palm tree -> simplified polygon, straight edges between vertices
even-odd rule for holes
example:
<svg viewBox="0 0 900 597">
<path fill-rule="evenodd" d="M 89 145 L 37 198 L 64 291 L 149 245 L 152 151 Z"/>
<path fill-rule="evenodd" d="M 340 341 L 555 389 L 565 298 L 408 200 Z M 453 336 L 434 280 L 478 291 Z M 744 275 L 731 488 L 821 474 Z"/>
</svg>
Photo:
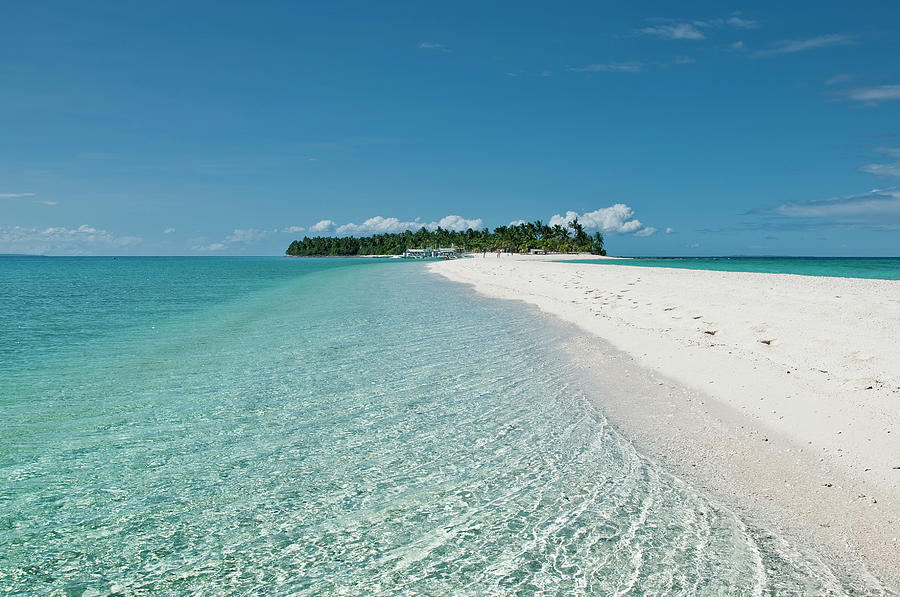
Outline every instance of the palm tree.
<svg viewBox="0 0 900 597">
<path fill-rule="evenodd" d="M 606 253 L 604 247 L 604 238 L 601 232 L 597 231 L 594 235 L 592 245 L 592 252 L 601 255 L 605 255 Z"/>
<path fill-rule="evenodd" d="M 579 222 L 577 216 L 569 223 L 569 227 L 575 231 L 574 240 L 574 248 L 578 251 L 589 250 L 591 245 L 591 239 L 585 231 L 583 225 Z"/>
</svg>

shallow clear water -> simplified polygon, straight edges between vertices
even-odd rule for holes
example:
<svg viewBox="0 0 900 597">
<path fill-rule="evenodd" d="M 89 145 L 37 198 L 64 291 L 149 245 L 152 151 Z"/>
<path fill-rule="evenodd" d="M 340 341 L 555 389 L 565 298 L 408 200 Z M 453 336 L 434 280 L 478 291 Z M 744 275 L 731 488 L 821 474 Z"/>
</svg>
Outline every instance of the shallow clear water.
<svg viewBox="0 0 900 597">
<path fill-rule="evenodd" d="M 551 327 L 526 308 L 475 297 L 469 290 L 431 278 L 418 263 L 285 259 L 0 259 L 0 593 L 82 595 L 121 593 L 138 595 L 503 594 L 830 594 L 865 591 L 770 534 L 751 527 L 649 462 L 608 425 L 554 350 L 565 329 Z"/>
<path fill-rule="evenodd" d="M 577 263 L 594 263 L 604 265 L 616 264 L 645 267 L 662 267 L 722 271 L 767 273 L 895 280 L 900 280 L 900 258 L 892 257 L 869 258 L 815 257 L 680 257 L 674 258 L 607 259 L 599 260 L 581 260 Z"/>
</svg>

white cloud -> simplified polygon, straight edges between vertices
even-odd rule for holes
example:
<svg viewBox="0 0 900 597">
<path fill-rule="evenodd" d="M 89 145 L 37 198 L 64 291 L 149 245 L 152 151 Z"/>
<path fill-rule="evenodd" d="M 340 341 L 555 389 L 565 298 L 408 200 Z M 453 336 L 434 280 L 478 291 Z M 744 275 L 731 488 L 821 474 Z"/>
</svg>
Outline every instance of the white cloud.
<svg viewBox="0 0 900 597">
<path fill-rule="evenodd" d="M 759 23 L 750 19 L 744 18 L 736 14 L 725 20 L 725 22 L 730 26 L 741 29 L 754 29 L 759 27 Z"/>
<path fill-rule="evenodd" d="M 687 23 L 679 23 L 677 24 L 668 24 L 646 27 L 639 30 L 639 32 L 644 34 L 672 40 L 704 40 L 706 37 L 695 25 Z"/>
<path fill-rule="evenodd" d="M 655 233 L 657 229 L 653 227 L 645 227 L 635 232 L 635 236 L 642 237 L 646 237 L 651 235 Z"/>
<path fill-rule="evenodd" d="M 225 238 L 223 242 L 229 244 L 239 243 L 244 244 L 254 243 L 270 235 L 273 231 L 269 230 L 251 229 L 234 229 L 234 231 Z"/>
<path fill-rule="evenodd" d="M 742 52 L 746 50 L 746 49 L 745 45 L 743 41 L 739 41 L 732 43 L 729 47 L 730 50 L 736 52 Z"/>
<path fill-rule="evenodd" d="M 657 24 L 638 29 L 637 33 L 669 40 L 704 40 L 707 36 L 703 29 L 729 28 L 749 30 L 758 28 L 760 26 L 758 22 L 742 16 L 741 12 L 735 11 L 729 17 L 698 20 L 694 20 L 690 22 L 677 22 L 666 19 L 653 19 Z"/>
<path fill-rule="evenodd" d="M 226 249 L 226 245 L 222 243 L 213 243 L 208 245 L 202 246 L 195 246 L 193 250 L 197 250 L 207 252 L 221 251 Z"/>
<path fill-rule="evenodd" d="M 288 233 L 292 234 L 297 233 L 304 232 L 306 228 L 299 226 L 289 226 L 279 230 L 279 232 L 284 233 Z"/>
<path fill-rule="evenodd" d="M 425 223 L 418 219 L 411 221 L 403 221 L 393 217 L 385 218 L 381 216 L 376 216 L 368 219 L 361 224 L 349 223 L 335 227 L 331 220 L 325 220 L 331 224 L 327 229 L 323 229 L 321 232 L 330 231 L 333 227 L 335 235 L 344 236 L 360 236 L 376 234 L 395 233 L 411 230 L 416 230 L 423 227 L 433 230 L 439 227 L 449 230 L 465 230 L 469 228 L 478 229 L 482 227 L 483 223 L 481 219 L 467 219 L 457 215 L 448 215 L 437 221 Z"/>
<path fill-rule="evenodd" d="M 446 216 L 436 223 L 434 222 L 429 223 L 426 227 L 432 229 L 436 228 L 438 226 L 445 229 L 457 231 L 463 231 L 470 228 L 475 229 L 481 229 L 483 225 L 482 219 L 467 219 L 457 215 L 449 215 Z"/>
<path fill-rule="evenodd" d="M 558 225 L 565 226 L 577 217 L 579 221 L 586 229 L 597 230 L 607 233 L 638 233 L 644 230 L 652 230 L 648 232 L 644 232 L 638 235 L 648 236 L 657 230 L 651 227 L 645 227 L 639 220 L 635 218 L 633 209 L 627 205 L 619 203 L 608 207 L 580 214 L 569 210 L 564 216 L 557 214 L 551 217 L 549 225 Z"/>
<path fill-rule="evenodd" d="M 671 234 L 675 232 L 674 228 L 671 227 L 667 227 L 665 230 L 665 234 Z"/>
<path fill-rule="evenodd" d="M 860 87 L 848 90 L 840 94 L 843 97 L 850 100 L 873 106 L 883 102 L 900 100 L 900 85 L 883 85 L 879 86 Z"/>
<path fill-rule="evenodd" d="M 323 233 L 330 232 L 335 226 L 335 222 L 331 220 L 321 220 L 309 228 L 309 231 L 313 233 Z"/>
<path fill-rule="evenodd" d="M 255 243 L 266 238 L 272 234 L 279 232 L 277 229 L 235 229 L 221 241 L 205 245 L 193 246 L 194 250 L 207 252 L 212 251 L 220 251 L 232 248 L 241 248 L 240 245 L 247 245 Z"/>
<path fill-rule="evenodd" d="M 616 63 L 590 64 L 583 67 L 569 67 L 567 70 L 571 72 L 623 72 L 634 73 L 641 72 L 645 66 L 639 62 L 618 62 Z"/>
<path fill-rule="evenodd" d="M 175 230 L 177 229 L 170 227 L 167 228 L 163 230 L 163 234 L 171 234 L 177 231 Z"/>
<path fill-rule="evenodd" d="M 860 168 L 860 171 L 878 176 L 900 178 L 900 163 L 892 163 L 888 164 L 871 164 L 865 165 Z"/>
<path fill-rule="evenodd" d="M 820 220 L 849 225 L 864 225 L 879 229 L 900 227 L 900 188 L 874 189 L 866 193 L 805 202 L 788 202 L 765 212 L 788 217 Z"/>
<path fill-rule="evenodd" d="M 423 41 L 416 46 L 420 49 L 438 50 L 439 51 L 448 52 L 449 50 L 446 46 L 440 43 Z"/>
<path fill-rule="evenodd" d="M 403 222 L 398 219 L 393 217 L 387 218 L 380 216 L 376 216 L 366 220 L 361 224 L 349 223 L 339 226 L 335 230 L 336 234 L 341 236 L 352 235 L 360 235 L 379 234 L 401 232 L 405 230 L 419 228 L 423 227 L 420 221 Z"/>
<path fill-rule="evenodd" d="M 695 26 L 702 28 L 715 28 L 730 27 L 738 29 L 755 29 L 760 26 L 758 22 L 744 17 L 740 11 L 736 11 L 726 18 L 718 18 L 703 20 L 696 20 L 691 23 Z"/>
<path fill-rule="evenodd" d="M 855 41 L 854 36 L 846 34 L 830 34 L 811 38 L 790 40 L 783 40 L 775 43 L 768 49 L 756 51 L 753 56 L 759 57 L 773 55 L 794 53 L 801 52 L 824 47 L 852 45 Z"/>
<path fill-rule="evenodd" d="M 520 220 L 516 220 L 509 222 L 508 226 L 512 227 L 517 226 L 519 226 L 526 223 L 525 220 L 519 219 Z"/>
<path fill-rule="evenodd" d="M 24 193 L 0 193 L 0 199 L 23 199 L 23 200 L 35 202 L 50 206 L 58 205 L 56 201 L 36 199 L 38 193 L 29 192 Z"/>
<path fill-rule="evenodd" d="M 63 226 L 40 229 L 17 226 L 9 227 L 0 227 L 0 252 L 42 254 L 91 254 L 136 245 L 143 241 L 137 236 L 118 236 L 108 231 L 88 225 L 82 225 L 76 228 L 68 228 Z"/>
<path fill-rule="evenodd" d="M 876 152 L 884 154 L 897 161 L 890 163 L 882 163 L 868 164 L 860 167 L 860 171 L 878 176 L 894 178 L 900 178 L 900 148 L 886 147 L 875 148 Z"/>
</svg>

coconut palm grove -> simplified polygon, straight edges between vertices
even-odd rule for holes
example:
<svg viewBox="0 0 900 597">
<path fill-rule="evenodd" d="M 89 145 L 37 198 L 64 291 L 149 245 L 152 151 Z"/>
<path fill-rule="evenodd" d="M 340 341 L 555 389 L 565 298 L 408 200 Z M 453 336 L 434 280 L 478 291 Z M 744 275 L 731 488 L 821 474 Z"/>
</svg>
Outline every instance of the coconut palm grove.
<svg viewBox="0 0 900 597">
<path fill-rule="evenodd" d="M 437 247 L 454 247 L 468 252 L 499 251 L 526 253 L 534 249 L 561 253 L 584 252 L 605 255 L 603 235 L 599 232 L 590 236 L 576 218 L 566 226 L 555 225 L 549 226 L 539 220 L 497 227 L 492 232 L 487 228 L 476 230 L 470 228 L 464 231 L 447 230 L 440 227 L 430 231 L 425 226 L 414 232 L 408 230 L 401 233 L 388 233 L 362 237 L 333 237 L 321 236 L 292 241 L 285 253 L 290 256 L 398 255 L 409 249 Z"/>
</svg>

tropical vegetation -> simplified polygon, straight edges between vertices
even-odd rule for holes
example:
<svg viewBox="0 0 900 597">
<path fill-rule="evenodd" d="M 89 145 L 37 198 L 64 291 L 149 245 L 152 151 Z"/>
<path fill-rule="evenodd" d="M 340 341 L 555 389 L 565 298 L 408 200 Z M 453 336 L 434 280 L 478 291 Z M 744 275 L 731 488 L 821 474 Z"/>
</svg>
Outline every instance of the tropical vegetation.
<svg viewBox="0 0 900 597">
<path fill-rule="evenodd" d="M 432 231 L 424 227 L 416 231 L 379 234 L 366 237 L 334 237 L 320 236 L 293 241 L 286 251 L 287 255 L 296 256 L 399 255 L 407 249 L 453 247 L 470 252 L 499 251 L 525 253 L 535 250 L 564 253 L 583 252 L 605 255 L 603 235 L 599 232 L 589 235 L 577 218 L 563 226 L 557 224 L 552 226 L 546 225 L 539 220 L 497 227 L 492 232 L 487 228 L 480 230 L 469 229 L 462 231 L 447 230 L 439 227 Z"/>
</svg>

